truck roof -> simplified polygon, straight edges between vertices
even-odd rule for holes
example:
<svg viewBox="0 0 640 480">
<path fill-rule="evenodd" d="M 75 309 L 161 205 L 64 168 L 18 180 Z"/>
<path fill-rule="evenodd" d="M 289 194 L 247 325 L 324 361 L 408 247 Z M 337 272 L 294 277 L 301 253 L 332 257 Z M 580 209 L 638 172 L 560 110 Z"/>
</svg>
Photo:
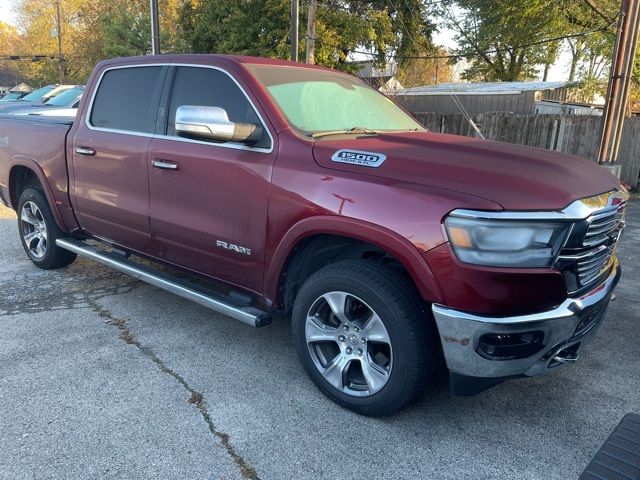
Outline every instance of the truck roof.
<svg viewBox="0 0 640 480">
<path fill-rule="evenodd" d="M 325 67 L 281 59 L 249 56 L 222 54 L 168 54 L 166 55 L 151 55 L 127 57 L 122 57 L 101 61 L 98 65 L 103 66 L 119 64 L 152 63 L 208 63 L 213 62 L 240 65 L 246 64 L 259 65 L 284 66 L 334 71 Z"/>
</svg>

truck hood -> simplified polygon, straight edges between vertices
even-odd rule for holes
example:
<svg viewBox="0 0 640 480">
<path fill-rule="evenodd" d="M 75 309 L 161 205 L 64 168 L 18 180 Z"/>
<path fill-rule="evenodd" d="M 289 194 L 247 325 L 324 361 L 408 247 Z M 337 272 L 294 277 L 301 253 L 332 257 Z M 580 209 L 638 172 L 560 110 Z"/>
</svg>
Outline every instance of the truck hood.
<svg viewBox="0 0 640 480">
<path fill-rule="evenodd" d="M 427 186 L 457 191 L 490 200 L 509 210 L 560 210 L 575 200 L 614 190 L 619 184 L 618 179 L 593 162 L 576 157 L 547 150 L 467 137 L 427 132 L 406 132 L 364 136 L 342 135 L 322 138 L 314 143 L 313 152 L 316 161 L 321 167 L 421 184 Z M 352 151 L 359 152 L 364 162 L 354 163 Z M 379 165 L 382 156 L 387 157 Z"/>
</svg>

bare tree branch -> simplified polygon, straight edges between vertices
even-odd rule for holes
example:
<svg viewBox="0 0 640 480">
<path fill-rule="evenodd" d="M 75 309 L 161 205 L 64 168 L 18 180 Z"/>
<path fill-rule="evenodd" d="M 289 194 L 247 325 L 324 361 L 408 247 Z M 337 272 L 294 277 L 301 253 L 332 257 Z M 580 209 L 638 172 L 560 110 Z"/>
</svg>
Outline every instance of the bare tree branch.
<svg viewBox="0 0 640 480">
<path fill-rule="evenodd" d="M 605 13 L 591 0 L 583 0 L 588 7 L 595 13 L 609 23 L 613 23 L 615 21 L 615 17 L 611 17 Z"/>
</svg>

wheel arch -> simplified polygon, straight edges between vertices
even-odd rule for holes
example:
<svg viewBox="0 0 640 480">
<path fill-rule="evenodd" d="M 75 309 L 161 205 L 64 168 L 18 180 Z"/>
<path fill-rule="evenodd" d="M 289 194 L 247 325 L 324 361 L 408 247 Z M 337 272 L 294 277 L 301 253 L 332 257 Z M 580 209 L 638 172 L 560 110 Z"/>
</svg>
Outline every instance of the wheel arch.
<svg viewBox="0 0 640 480">
<path fill-rule="evenodd" d="M 309 244 L 320 238 L 329 238 L 357 242 L 361 245 L 369 245 L 396 261 L 408 275 L 423 299 L 430 302 L 442 302 L 442 292 L 433 274 L 419 251 L 410 241 L 385 227 L 355 219 L 331 216 L 318 216 L 301 220 L 288 230 L 275 250 L 265 276 L 266 296 L 280 308 L 290 307 L 291 299 L 284 298 L 288 273 L 294 264 L 305 252 Z"/>
<path fill-rule="evenodd" d="M 68 231 L 61 217 L 56 204 L 45 174 L 39 165 L 34 159 L 24 156 L 13 157 L 13 164 L 9 172 L 8 188 L 9 196 L 8 200 L 12 208 L 17 211 L 20 197 L 23 191 L 27 188 L 33 187 L 38 188 L 39 186 L 45 195 L 57 224 L 63 231 Z"/>
</svg>

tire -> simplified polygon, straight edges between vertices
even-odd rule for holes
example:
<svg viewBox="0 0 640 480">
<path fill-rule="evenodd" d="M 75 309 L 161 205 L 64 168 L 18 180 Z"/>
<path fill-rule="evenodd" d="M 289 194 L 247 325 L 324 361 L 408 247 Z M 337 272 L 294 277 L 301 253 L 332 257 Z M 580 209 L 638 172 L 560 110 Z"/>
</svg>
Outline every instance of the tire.
<svg viewBox="0 0 640 480">
<path fill-rule="evenodd" d="M 292 315 L 293 338 L 298 355 L 307 373 L 324 395 L 345 408 L 366 416 L 387 416 L 403 408 L 415 400 L 428 385 L 432 377 L 437 354 L 435 325 L 426 312 L 421 299 L 411 281 L 398 271 L 377 262 L 364 260 L 348 260 L 329 265 L 318 271 L 303 284 L 295 300 Z"/>
<path fill-rule="evenodd" d="M 76 259 L 77 255 L 61 248 L 56 245 L 56 240 L 67 236 L 58 226 L 44 193 L 40 189 L 29 188 L 24 190 L 18 202 L 18 224 L 21 242 L 31 261 L 38 267 L 42 269 L 55 269 L 67 266 Z"/>
</svg>

